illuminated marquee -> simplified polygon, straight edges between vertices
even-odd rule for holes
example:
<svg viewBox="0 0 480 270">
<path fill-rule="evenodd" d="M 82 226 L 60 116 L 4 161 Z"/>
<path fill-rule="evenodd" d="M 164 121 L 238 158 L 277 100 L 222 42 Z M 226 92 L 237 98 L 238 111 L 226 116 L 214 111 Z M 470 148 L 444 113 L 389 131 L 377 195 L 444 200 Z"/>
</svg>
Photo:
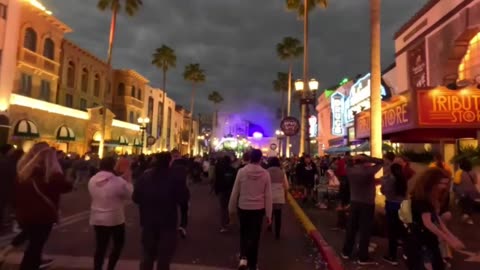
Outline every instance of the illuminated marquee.
<svg viewBox="0 0 480 270">
<path fill-rule="evenodd" d="M 332 135 L 339 136 L 343 136 L 344 134 L 344 124 L 343 115 L 345 108 L 344 99 L 344 95 L 338 92 L 336 92 L 330 97 L 331 99 L 332 124 L 332 129 L 331 131 Z"/>
<path fill-rule="evenodd" d="M 309 119 L 309 132 L 310 138 L 312 138 L 317 137 L 318 129 L 317 119 L 316 117 L 312 115 Z"/>
<path fill-rule="evenodd" d="M 345 102 L 345 123 L 350 123 L 354 121 L 354 112 L 358 113 L 362 111 L 370 108 L 371 84 L 370 73 L 365 76 L 357 81 L 351 88 L 350 93 Z M 382 97 L 386 96 L 386 89 L 382 84 L 381 89 L 381 95 Z"/>
</svg>

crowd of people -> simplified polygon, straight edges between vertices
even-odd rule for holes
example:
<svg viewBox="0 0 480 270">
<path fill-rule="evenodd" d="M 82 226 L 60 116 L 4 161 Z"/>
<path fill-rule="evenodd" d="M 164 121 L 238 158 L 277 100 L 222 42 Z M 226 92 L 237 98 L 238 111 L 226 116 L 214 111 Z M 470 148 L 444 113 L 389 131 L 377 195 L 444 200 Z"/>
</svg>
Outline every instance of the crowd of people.
<svg viewBox="0 0 480 270">
<path fill-rule="evenodd" d="M 447 228 L 448 221 L 452 219 L 453 201 L 458 202 L 464 224 L 473 224 L 472 216 L 479 203 L 480 195 L 477 178 L 468 159 L 459 162 L 459 170 L 454 174 L 440 156 L 414 182 L 415 171 L 410 168 L 408 159 L 388 152 L 381 160 L 364 155 L 331 157 L 313 158 L 307 155 L 291 158 L 265 157 L 260 150 L 252 149 L 239 160 L 233 155 L 225 154 L 212 158 L 183 158 L 177 150 L 147 156 L 111 156 L 100 159 L 90 156 L 67 155 L 50 147 L 47 143 L 36 143 L 26 154 L 8 145 L 0 149 L 0 169 L 4 176 L 0 189 L 0 226 L 11 226 L 11 216 L 19 226 L 16 237 L 0 253 L 0 265 L 11 251 L 25 245 L 24 255 L 20 265 L 21 270 L 45 269 L 53 260 L 42 257 L 43 248 L 59 216 L 60 195 L 87 186 L 91 198 L 90 225 L 94 228 L 95 246 L 93 269 L 102 270 L 110 241 L 112 246 L 108 259 L 107 270 L 115 269 L 125 244 L 125 204 L 131 200 L 137 205 L 140 216 L 142 255 L 139 268 L 143 270 L 151 269 L 168 270 L 175 253 L 178 235 L 187 238 L 189 203 L 190 199 L 189 182 L 193 183 L 208 179 L 212 192 L 218 197 L 219 211 L 219 233 L 225 233 L 232 229 L 232 224 L 239 223 L 239 270 L 256 270 L 258 263 L 258 249 L 264 221 L 276 239 L 281 239 L 282 212 L 289 190 L 306 205 L 312 202 L 320 209 L 327 209 L 334 201 L 338 215 L 336 227 L 346 229 L 344 245 L 340 255 L 349 261 L 355 255 L 359 265 L 367 266 L 377 264 L 370 257 L 371 237 L 374 225 L 377 174 L 382 168 L 381 191 L 385 196 L 385 220 L 389 243 L 384 260 L 393 265 L 398 265 L 398 246 L 403 245 L 402 256 L 407 259 L 408 268 L 414 270 L 442 270 L 447 268 L 453 250 L 462 250 L 466 246 Z"/>
</svg>

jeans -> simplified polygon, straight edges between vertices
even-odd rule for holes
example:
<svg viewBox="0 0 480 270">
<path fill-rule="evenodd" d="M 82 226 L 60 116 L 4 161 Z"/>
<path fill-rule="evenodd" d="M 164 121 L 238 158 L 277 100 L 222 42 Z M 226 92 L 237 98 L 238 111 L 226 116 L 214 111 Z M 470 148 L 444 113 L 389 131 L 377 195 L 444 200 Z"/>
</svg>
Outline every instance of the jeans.
<svg viewBox="0 0 480 270">
<path fill-rule="evenodd" d="M 124 246 L 125 238 L 125 224 L 121 224 L 116 226 L 94 226 L 95 231 L 96 245 L 95 253 L 94 258 L 94 270 L 102 270 L 106 253 L 109 245 L 110 239 L 113 239 L 113 247 L 110 254 L 108 262 L 107 270 L 114 270 L 117 263 L 119 259 Z"/>
<path fill-rule="evenodd" d="M 347 206 L 349 203 L 350 205 L 350 189 L 348 180 L 347 176 L 339 176 L 338 178 L 340 183 L 339 192 L 339 199 L 342 206 Z"/>
<path fill-rule="evenodd" d="M 24 239 L 28 241 L 21 264 L 19 270 L 33 270 L 38 269 L 40 265 L 44 246 L 49 236 L 53 226 L 53 224 L 38 224 L 36 225 L 28 225 L 22 227 L 23 231 L 22 232 Z"/>
<path fill-rule="evenodd" d="M 351 212 L 347 227 L 346 236 L 343 249 L 343 254 L 349 256 L 351 255 L 354 247 L 357 233 L 359 234 L 359 260 L 363 261 L 368 260 L 369 256 L 368 249 L 371 235 L 373 227 L 374 217 L 374 211 L 375 207 L 374 204 L 369 204 L 357 202 L 351 202 Z"/>
<path fill-rule="evenodd" d="M 386 222 L 388 235 L 389 245 L 388 254 L 390 258 L 396 259 L 397 257 L 398 241 L 400 238 L 404 238 L 404 228 L 400 220 L 398 215 L 398 211 L 400 208 L 401 202 L 396 202 L 386 201 L 385 207 L 386 215 Z"/>
<path fill-rule="evenodd" d="M 180 205 L 180 227 L 186 229 L 188 224 L 188 216 L 189 206 L 189 202 L 185 202 Z"/>
<path fill-rule="evenodd" d="M 253 270 L 257 269 L 258 254 L 259 244 L 262 227 L 263 219 L 265 215 L 265 209 L 257 210 L 246 210 L 238 209 L 240 228 L 240 256 L 247 259 L 247 265 L 249 269 Z"/>
<path fill-rule="evenodd" d="M 157 264 L 156 270 L 169 270 L 171 262 L 173 258 L 175 252 L 177 241 L 177 235 L 175 230 L 163 230 L 157 227 L 142 227 L 142 258 L 140 264 L 140 270 L 153 270 L 155 261 Z"/>
<path fill-rule="evenodd" d="M 218 194 L 218 196 L 220 207 L 220 220 L 221 228 L 224 228 L 228 226 L 230 222 L 229 217 L 229 213 L 228 206 L 229 202 L 230 194 L 229 192 L 222 192 Z"/>
<path fill-rule="evenodd" d="M 275 238 L 278 239 L 280 238 L 281 229 L 282 221 L 282 204 L 276 204 L 273 210 L 273 223 L 275 234 Z"/>
</svg>

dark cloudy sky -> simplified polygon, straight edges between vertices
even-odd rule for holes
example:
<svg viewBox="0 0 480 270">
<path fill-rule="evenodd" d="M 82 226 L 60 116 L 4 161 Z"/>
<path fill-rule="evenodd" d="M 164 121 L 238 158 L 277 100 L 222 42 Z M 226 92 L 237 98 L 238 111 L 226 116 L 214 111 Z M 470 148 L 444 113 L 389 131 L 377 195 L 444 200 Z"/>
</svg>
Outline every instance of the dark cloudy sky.
<svg viewBox="0 0 480 270">
<path fill-rule="evenodd" d="M 181 105 L 189 105 L 190 86 L 183 81 L 182 74 L 185 64 L 198 62 L 206 72 L 207 81 L 198 91 L 196 111 L 211 112 L 211 106 L 206 97 L 211 90 L 218 90 L 226 98 L 223 107 L 227 110 L 244 114 L 248 118 L 262 122 L 271 122 L 280 97 L 272 91 L 272 81 L 278 71 L 285 71 L 287 66 L 277 59 L 275 46 L 284 36 L 303 37 L 302 24 L 293 13 L 287 13 L 284 8 L 285 0 L 143 0 L 144 6 L 136 17 L 129 18 L 122 14 L 119 19 L 113 62 L 115 68 L 132 68 L 149 78 L 154 86 L 161 86 L 161 73 L 151 65 L 151 55 L 155 48 L 165 44 L 173 48 L 177 55 L 177 68 L 170 72 L 167 87 L 170 95 Z M 311 77 L 317 78 L 324 88 L 336 83 L 343 77 L 369 72 L 369 0 L 331 0 L 328 10 L 317 10 L 311 15 L 310 70 Z M 110 14 L 101 12 L 96 9 L 97 0 L 43 0 L 44 4 L 60 19 L 75 30 L 67 37 L 99 57 L 106 58 Z M 382 10 L 382 42 L 382 63 L 385 68 L 393 62 L 393 33 L 419 9 L 428 0 L 384 0 Z M 294 70 L 296 78 L 302 73 L 300 60 Z"/>
</svg>

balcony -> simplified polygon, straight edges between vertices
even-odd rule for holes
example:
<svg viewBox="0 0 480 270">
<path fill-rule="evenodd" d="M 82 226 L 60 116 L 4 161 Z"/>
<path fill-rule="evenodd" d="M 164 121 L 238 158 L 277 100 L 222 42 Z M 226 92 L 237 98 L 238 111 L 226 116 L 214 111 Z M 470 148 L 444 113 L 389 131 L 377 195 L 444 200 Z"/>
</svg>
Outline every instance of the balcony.
<svg viewBox="0 0 480 270">
<path fill-rule="evenodd" d="M 42 55 L 24 48 L 21 48 L 19 57 L 19 61 L 26 65 L 27 65 L 33 68 L 38 69 L 45 72 L 57 77 L 59 76 L 59 63 L 47 58 Z"/>
<path fill-rule="evenodd" d="M 117 104 L 131 105 L 136 107 L 140 109 L 143 109 L 143 101 L 141 101 L 137 99 L 130 96 L 125 96 L 123 97 L 117 97 L 116 99 L 118 103 Z"/>
</svg>

